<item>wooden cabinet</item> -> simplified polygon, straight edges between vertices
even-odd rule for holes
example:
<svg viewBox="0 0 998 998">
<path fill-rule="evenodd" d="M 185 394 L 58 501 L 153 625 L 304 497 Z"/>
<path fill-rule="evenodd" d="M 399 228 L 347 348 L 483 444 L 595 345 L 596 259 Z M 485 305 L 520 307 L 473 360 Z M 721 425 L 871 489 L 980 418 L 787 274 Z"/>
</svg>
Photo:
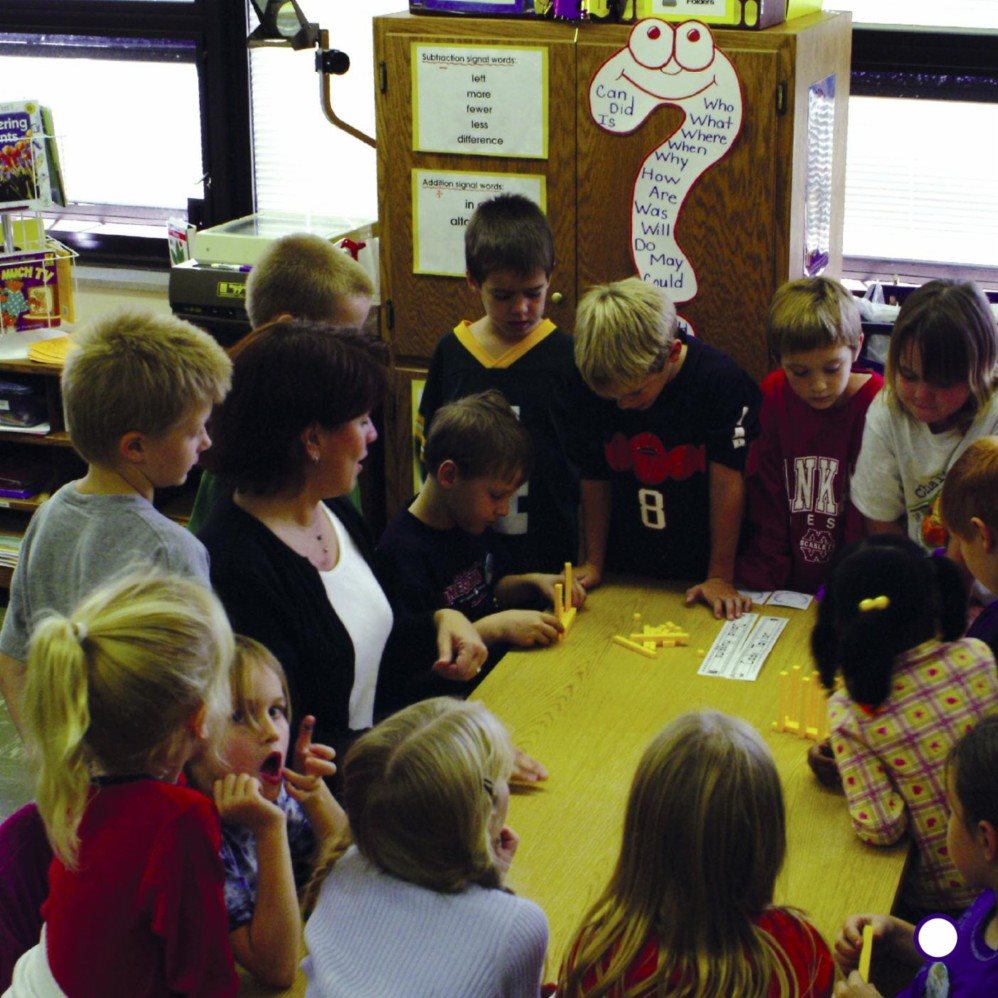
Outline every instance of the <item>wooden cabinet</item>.
<svg viewBox="0 0 998 998">
<path fill-rule="evenodd" d="M 633 275 L 630 244 L 633 183 L 645 157 L 674 131 L 684 114 L 677 106 L 662 106 L 629 135 L 607 133 L 596 125 L 589 112 L 589 82 L 601 65 L 627 43 L 631 25 L 571 24 L 545 21 L 427 17 L 400 14 L 375 18 L 375 58 L 381 85 L 376 96 L 383 311 L 382 332 L 409 373 L 400 378 L 386 411 L 386 449 L 389 515 L 412 490 L 408 466 L 409 383 L 426 363 L 439 336 L 461 318 L 477 318 L 481 308 L 462 279 L 413 273 L 413 169 L 543 174 L 547 185 L 547 212 L 555 237 L 557 264 L 552 280 L 548 317 L 571 332 L 576 298 L 592 284 Z M 675 234 L 697 271 L 697 296 L 679 309 L 703 339 L 728 353 L 758 380 L 769 367 L 763 331 L 770 298 L 781 282 L 804 275 L 806 200 L 821 193 L 829 236 L 827 273 L 840 273 L 851 23 L 849 14 L 818 12 L 763 31 L 713 30 L 716 45 L 732 60 L 741 82 L 744 114 L 741 134 L 725 158 L 703 173 L 685 200 Z M 548 52 L 549 154 L 546 160 L 413 152 L 411 49 L 414 43 L 479 44 L 491 42 L 544 47 Z M 810 139 L 811 172 L 820 171 L 821 185 L 808 191 L 810 87 L 833 79 L 834 95 L 825 99 L 826 131 Z"/>
<path fill-rule="evenodd" d="M 50 432 L 43 435 L 13 430 L 0 432 L 0 472 L 7 465 L 22 463 L 26 460 L 43 465 L 42 488 L 37 495 L 24 499 L 0 497 L 0 533 L 4 538 L 4 556 L 0 566 L 0 589 L 8 589 L 13 568 L 9 556 L 11 544 L 22 535 L 32 515 L 53 490 L 64 482 L 81 475 L 86 467 L 73 450 L 71 441 L 64 425 L 59 384 L 60 367 L 26 360 L 0 361 L 0 380 L 9 375 L 15 380 L 36 387 L 45 397 Z"/>
</svg>

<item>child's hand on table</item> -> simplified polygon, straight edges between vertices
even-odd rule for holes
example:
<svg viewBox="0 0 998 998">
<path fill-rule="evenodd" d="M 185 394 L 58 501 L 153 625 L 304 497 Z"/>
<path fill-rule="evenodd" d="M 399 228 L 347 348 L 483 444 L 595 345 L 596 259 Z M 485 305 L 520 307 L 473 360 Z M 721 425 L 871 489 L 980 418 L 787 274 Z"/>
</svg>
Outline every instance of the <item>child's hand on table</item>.
<svg viewBox="0 0 998 998">
<path fill-rule="evenodd" d="M 687 589 L 685 602 L 688 607 L 699 599 L 712 608 L 715 618 L 732 620 L 738 618 L 745 612 L 751 610 L 753 604 L 751 598 L 743 595 L 729 582 L 721 578 L 709 578 L 703 582 Z"/>
<path fill-rule="evenodd" d="M 553 604 L 555 596 L 555 585 L 560 583 L 563 587 L 565 583 L 564 573 L 558 574 L 551 574 L 537 573 L 531 576 L 531 580 L 547 603 Z M 581 582 L 576 574 L 577 570 L 573 568 L 573 582 L 571 596 L 571 605 L 577 609 L 581 609 L 585 602 L 587 593 L 586 586 Z"/>
<path fill-rule="evenodd" d="M 557 641 L 564 628 L 560 621 L 552 613 L 534 610 L 505 610 L 495 614 L 495 621 L 500 624 L 502 639 L 510 644 L 522 647 L 547 646 Z"/>
<path fill-rule="evenodd" d="M 595 588 L 600 585 L 602 578 L 602 571 L 590 562 L 585 562 L 575 567 L 573 571 L 574 580 L 583 586 L 587 591 Z"/>
<path fill-rule="evenodd" d="M 542 763 L 535 760 L 521 749 L 516 747 L 513 772 L 510 779 L 511 783 L 531 784 L 548 778 L 548 772 Z"/>
</svg>

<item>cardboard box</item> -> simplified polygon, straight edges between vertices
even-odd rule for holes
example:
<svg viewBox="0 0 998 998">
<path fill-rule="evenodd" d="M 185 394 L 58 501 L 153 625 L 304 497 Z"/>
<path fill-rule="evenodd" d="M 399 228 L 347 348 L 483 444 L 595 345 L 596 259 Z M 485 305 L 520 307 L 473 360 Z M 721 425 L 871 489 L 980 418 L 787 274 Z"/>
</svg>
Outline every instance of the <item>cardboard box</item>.
<svg viewBox="0 0 998 998">
<path fill-rule="evenodd" d="M 655 17 L 668 21 L 697 20 L 709 25 L 752 30 L 762 29 L 785 22 L 787 14 L 787 0 L 692 0 L 636 0 L 638 18 Z"/>
</svg>

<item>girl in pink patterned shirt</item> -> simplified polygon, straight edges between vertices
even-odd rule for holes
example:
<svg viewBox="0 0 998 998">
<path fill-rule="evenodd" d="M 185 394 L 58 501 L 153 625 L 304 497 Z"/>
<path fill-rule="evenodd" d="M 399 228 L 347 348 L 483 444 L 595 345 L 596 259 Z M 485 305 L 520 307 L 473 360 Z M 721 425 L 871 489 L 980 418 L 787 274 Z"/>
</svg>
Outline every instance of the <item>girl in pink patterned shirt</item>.
<svg viewBox="0 0 998 998">
<path fill-rule="evenodd" d="M 953 745 L 984 716 L 998 709 L 998 673 L 990 648 L 976 639 L 955 640 L 964 630 L 966 598 L 956 567 L 945 558 L 926 557 L 912 541 L 892 535 L 876 535 L 848 550 L 836 567 L 820 605 L 811 645 L 824 684 L 830 691 L 840 673 L 845 687 L 832 693 L 829 704 L 832 755 L 839 770 L 855 832 L 865 841 L 877 845 L 891 845 L 909 830 L 919 852 L 903 886 L 901 905 L 912 922 L 928 911 L 963 910 L 975 897 L 956 869 L 946 846 L 945 761 Z"/>
</svg>

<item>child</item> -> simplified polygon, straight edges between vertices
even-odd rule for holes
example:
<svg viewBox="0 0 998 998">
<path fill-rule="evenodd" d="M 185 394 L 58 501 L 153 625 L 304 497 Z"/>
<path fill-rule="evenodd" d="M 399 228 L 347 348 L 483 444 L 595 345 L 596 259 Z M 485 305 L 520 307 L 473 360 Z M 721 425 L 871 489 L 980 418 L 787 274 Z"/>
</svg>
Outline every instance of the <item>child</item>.
<svg viewBox="0 0 998 998">
<path fill-rule="evenodd" d="M 518 846 L 518 838 L 505 823 L 514 753 L 505 729 L 481 704 L 442 697 L 416 703 L 382 722 L 354 743 L 345 761 L 344 798 L 353 833 L 332 844 L 309 889 L 314 908 L 304 928 L 309 954 L 304 963 L 310 994 L 348 998 L 407 998 L 412 995 L 473 995 L 479 998 L 537 998 L 548 936 L 547 919 L 537 906 L 502 889 L 502 881 Z"/>
<path fill-rule="evenodd" d="M 998 778 L 998 716 L 983 719 L 951 751 L 947 762 L 946 797 L 948 816 L 946 840 L 949 853 L 968 886 L 981 892 L 959 923 L 956 948 L 949 955 L 924 964 L 914 981 L 897 998 L 918 998 L 935 995 L 984 996 L 998 994 L 998 909 L 995 902 L 998 889 Z M 845 971 L 856 967 L 860 953 L 863 925 L 872 924 L 875 956 L 882 944 L 903 961 L 917 966 L 921 961 L 915 946 L 915 925 L 888 915 L 856 915 L 848 919 L 837 937 L 835 949 Z M 864 984 L 854 970 L 846 987 L 840 984 L 836 995 L 877 995 L 876 990 Z"/>
<path fill-rule="evenodd" d="M 849 501 L 849 482 L 860 448 L 866 411 L 884 382 L 878 373 L 852 369 L 863 343 L 859 310 L 852 295 L 838 282 L 822 276 L 788 282 L 775 292 L 766 333 L 769 350 L 780 366 L 762 382 L 761 433 L 750 452 L 747 480 L 747 520 L 751 533 L 745 550 L 736 563 L 736 577 L 750 588 L 814 592 L 822 584 L 837 548 L 865 536 L 865 521 Z"/>
<path fill-rule="evenodd" d="M 232 949 L 237 961 L 268 987 L 289 988 L 293 984 L 300 956 L 301 922 L 295 889 L 308 879 L 318 843 L 344 828 L 347 819 L 322 778 L 335 773 L 332 748 L 310 742 L 314 718 L 305 717 L 296 749 L 295 772 L 284 765 L 290 741 L 290 700 L 285 673 L 273 655 L 260 643 L 237 634 L 231 681 L 233 712 L 219 740 L 218 751 L 203 752 L 189 767 L 192 785 L 213 796 L 223 822 L 221 859 L 225 870 L 225 894 Z"/>
<path fill-rule="evenodd" d="M 564 630 L 556 615 L 535 609 L 509 609 L 538 601 L 551 608 L 555 584 L 564 577 L 539 573 L 512 575 L 506 540 L 491 529 L 508 512 L 510 500 L 529 475 L 532 457 L 531 439 L 501 393 L 493 390 L 465 397 L 442 407 L 434 416 L 424 448 L 427 479 L 409 508 L 401 511 L 385 531 L 378 548 L 393 569 L 401 602 L 410 613 L 449 607 L 460 611 L 473 621 L 486 644 L 549 645 Z M 578 585 L 571 596 L 578 607 L 584 602 L 585 591 Z"/>
<path fill-rule="evenodd" d="M 949 470 L 941 493 L 940 510 L 943 523 L 958 549 L 960 559 L 979 583 L 992 593 L 998 593 L 998 437 L 986 437 L 972 443 Z M 998 600 L 994 600 L 978 614 L 967 631 L 967 636 L 985 641 L 998 659 Z"/>
<path fill-rule="evenodd" d="M 110 583 L 90 595 L 69 617 L 53 614 L 38 624 L 31 641 L 24 711 L 28 741 L 38 766 L 37 801 L 55 856 L 49 874 L 50 893 L 42 909 L 45 924 L 40 944 L 23 955 L 14 971 L 13 996 L 65 993 L 72 996 L 143 995 L 236 995 L 237 983 L 227 937 L 219 851 L 220 833 L 216 809 L 198 792 L 175 784 L 182 768 L 229 712 L 228 671 L 233 651 L 232 636 L 223 609 L 211 593 L 193 580 L 144 572 Z"/>
<path fill-rule="evenodd" d="M 998 327 L 987 299 L 975 284 L 936 279 L 920 287 L 906 299 L 893 326 L 886 369 L 885 389 L 870 406 L 852 489 L 853 502 L 867 519 L 870 532 L 905 533 L 930 551 L 948 541 L 934 510 L 948 469 L 973 440 L 998 432 L 998 396 L 994 391 L 998 374 Z"/>
<path fill-rule="evenodd" d="M 468 285 L 480 298 L 486 314 L 474 322 L 464 320 L 439 341 L 431 359 L 417 419 L 417 435 L 430 426 L 437 410 L 448 401 L 491 388 L 499 389 L 517 412 L 534 445 L 536 473 L 517 493 L 513 511 L 496 523 L 496 529 L 509 536 L 515 571 L 557 572 L 578 556 L 578 475 L 571 438 L 573 424 L 588 397 L 572 362 L 572 339 L 543 316 L 554 260 L 552 232 L 540 207 L 520 195 L 503 195 L 479 205 L 465 230 L 465 253 Z"/>
<path fill-rule="evenodd" d="M 44 611 L 68 614 L 93 588 L 129 568 L 143 565 L 191 576 L 208 585 L 208 559 L 203 544 L 152 506 L 155 489 L 182 484 L 200 455 L 211 443 L 204 426 L 213 404 L 224 398 L 230 384 L 231 362 L 220 346 L 207 334 L 176 318 L 125 310 L 97 320 L 76 336 L 76 344 L 66 361 L 61 381 L 66 426 L 76 450 L 89 466 L 84 477 L 61 487 L 34 515 L 25 534 L 11 584 L 10 601 L 0 634 L 0 683 L 15 725 L 19 727 L 28 637 Z"/>
<path fill-rule="evenodd" d="M 366 324 L 374 293 L 373 282 L 362 266 L 328 240 L 315 234 L 299 233 L 282 237 L 271 244 L 250 271 L 246 281 L 246 312 L 254 329 L 281 318 L 295 318 L 359 328 Z"/>
<path fill-rule="evenodd" d="M 706 579 L 687 590 L 687 604 L 700 598 L 713 608 L 716 617 L 736 618 L 752 604 L 733 587 L 736 550 L 744 504 L 744 471 L 748 446 L 757 434 L 758 388 L 729 358 L 695 338 L 678 336 L 675 308 L 661 289 L 633 278 L 591 288 L 579 302 L 574 357 L 584 380 L 604 401 L 589 408 L 595 418 L 582 471 L 582 511 L 586 557 L 578 576 L 587 587 L 599 582 L 606 567 L 664 578 Z"/>
<path fill-rule="evenodd" d="M 829 996 L 835 972 L 830 951 L 816 929 L 793 910 L 772 906 L 774 886 L 786 852 L 784 803 L 778 774 L 770 751 L 747 722 L 712 710 L 686 713 L 668 724 L 646 749 L 635 774 L 628 799 L 621 850 L 612 878 L 576 932 L 560 975 L 558 995 L 573 998 L 591 995 L 667 994 L 694 998 L 742 996 Z"/>
<path fill-rule="evenodd" d="M 956 565 L 944 557 L 924 557 L 918 546 L 906 538 L 883 536 L 866 539 L 844 554 L 834 570 L 819 608 L 811 644 L 824 686 L 830 691 L 839 672 L 846 686 L 830 695 L 829 714 L 832 756 L 839 770 L 855 832 L 865 841 L 875 845 L 893 844 L 910 828 L 919 855 L 903 886 L 901 904 L 910 913 L 962 909 L 974 898 L 945 850 L 944 759 L 955 742 L 998 704 L 998 676 L 993 655 L 985 644 L 972 638 L 958 639 L 965 627 L 966 598 Z"/>
<path fill-rule="evenodd" d="M 307 233 L 298 233 L 283 237 L 273 242 L 263 253 L 248 275 L 246 283 L 246 311 L 254 330 L 281 319 L 294 318 L 328 323 L 332 325 L 361 328 L 366 324 L 374 295 L 374 285 L 366 271 L 351 257 L 320 236 Z M 187 528 L 193 533 L 199 533 L 215 504 L 227 490 L 212 472 L 205 470 L 202 474 Z"/>
</svg>

